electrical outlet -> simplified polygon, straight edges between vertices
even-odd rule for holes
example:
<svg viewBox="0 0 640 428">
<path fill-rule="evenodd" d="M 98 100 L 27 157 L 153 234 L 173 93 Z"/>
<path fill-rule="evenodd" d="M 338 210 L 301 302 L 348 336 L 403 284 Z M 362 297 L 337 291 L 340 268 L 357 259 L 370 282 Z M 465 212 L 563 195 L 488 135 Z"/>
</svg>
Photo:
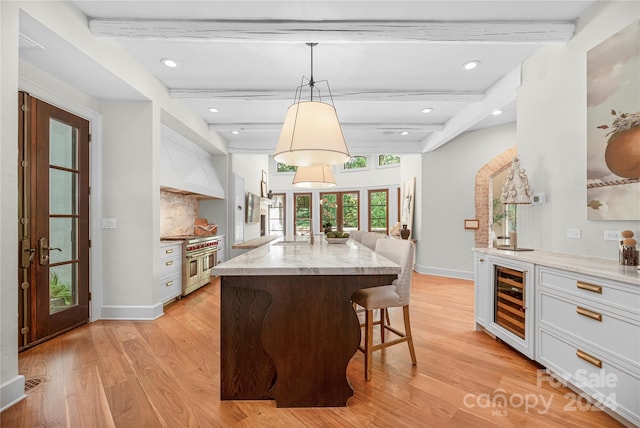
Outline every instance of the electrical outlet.
<svg viewBox="0 0 640 428">
<path fill-rule="evenodd" d="M 567 238 L 576 239 L 580 239 L 581 237 L 581 231 L 580 229 L 570 228 L 571 229 L 567 229 L 566 232 Z"/>
<path fill-rule="evenodd" d="M 621 239 L 621 235 L 619 231 L 604 231 L 604 240 L 614 241 L 618 241 Z"/>
</svg>

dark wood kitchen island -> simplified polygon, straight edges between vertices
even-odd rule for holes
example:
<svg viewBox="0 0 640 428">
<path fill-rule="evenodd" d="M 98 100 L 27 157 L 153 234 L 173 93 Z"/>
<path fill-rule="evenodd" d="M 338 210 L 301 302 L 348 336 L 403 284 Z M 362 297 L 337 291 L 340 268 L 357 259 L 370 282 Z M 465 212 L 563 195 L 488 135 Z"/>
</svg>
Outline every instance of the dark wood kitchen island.
<svg viewBox="0 0 640 428">
<path fill-rule="evenodd" d="M 282 239 L 252 250 L 215 267 L 212 272 L 221 278 L 221 400 L 275 399 L 278 407 L 326 407 L 345 406 L 353 391 L 346 377 L 346 369 L 360 342 L 360 329 L 358 319 L 349 299 L 357 289 L 389 284 L 397 277 L 401 267 L 351 239 L 343 244 L 329 244 L 321 237 L 316 237 L 313 246 L 307 241 Z"/>
</svg>

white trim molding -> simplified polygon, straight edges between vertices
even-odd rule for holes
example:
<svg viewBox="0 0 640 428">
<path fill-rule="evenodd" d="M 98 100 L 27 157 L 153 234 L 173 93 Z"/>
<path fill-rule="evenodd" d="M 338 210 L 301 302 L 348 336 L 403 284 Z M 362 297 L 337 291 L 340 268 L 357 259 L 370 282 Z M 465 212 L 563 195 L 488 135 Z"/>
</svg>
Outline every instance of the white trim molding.
<svg viewBox="0 0 640 428">
<path fill-rule="evenodd" d="M 18 375 L 11 380 L 0 385 L 0 412 L 1 412 L 17 403 L 27 397 L 24 391 L 25 385 L 25 377 L 22 375 Z"/>
<path fill-rule="evenodd" d="M 152 306 L 102 306 L 101 310 L 102 320 L 154 320 L 163 315 L 163 303 L 159 303 Z"/>
</svg>

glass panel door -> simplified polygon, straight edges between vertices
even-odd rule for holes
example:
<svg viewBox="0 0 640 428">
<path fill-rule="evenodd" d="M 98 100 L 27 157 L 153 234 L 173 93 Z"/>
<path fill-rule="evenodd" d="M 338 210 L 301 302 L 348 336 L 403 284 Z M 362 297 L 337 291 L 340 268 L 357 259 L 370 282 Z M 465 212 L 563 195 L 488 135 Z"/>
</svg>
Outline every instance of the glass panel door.
<svg viewBox="0 0 640 428">
<path fill-rule="evenodd" d="M 21 350 L 89 321 L 89 121 L 31 97 L 25 93 L 20 93 L 21 108 L 19 154 L 23 167 L 20 172 L 19 211 L 22 226 L 20 230 L 21 253 L 20 257 L 21 283 L 22 292 L 19 299 L 19 315 L 21 342 Z"/>
</svg>

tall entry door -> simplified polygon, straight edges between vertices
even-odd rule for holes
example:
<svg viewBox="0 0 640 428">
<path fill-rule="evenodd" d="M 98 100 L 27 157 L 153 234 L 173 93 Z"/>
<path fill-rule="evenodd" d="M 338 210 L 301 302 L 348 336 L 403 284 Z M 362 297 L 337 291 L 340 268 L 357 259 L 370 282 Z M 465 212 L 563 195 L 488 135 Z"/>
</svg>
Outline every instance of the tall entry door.
<svg viewBox="0 0 640 428">
<path fill-rule="evenodd" d="M 19 229 L 20 233 L 19 258 L 19 326 L 20 348 L 24 349 L 89 321 L 89 125 L 88 121 L 21 92 L 19 96 Z"/>
</svg>

